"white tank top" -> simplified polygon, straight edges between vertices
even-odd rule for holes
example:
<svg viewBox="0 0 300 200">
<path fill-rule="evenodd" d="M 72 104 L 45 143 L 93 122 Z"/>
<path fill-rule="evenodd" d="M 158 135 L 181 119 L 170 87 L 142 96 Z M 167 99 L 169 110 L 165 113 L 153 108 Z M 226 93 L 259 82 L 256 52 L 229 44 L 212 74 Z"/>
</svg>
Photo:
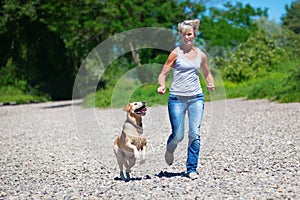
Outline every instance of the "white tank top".
<svg viewBox="0 0 300 200">
<path fill-rule="evenodd" d="M 199 75 L 200 68 L 202 60 L 201 54 L 201 50 L 197 48 L 198 53 L 197 54 L 197 58 L 194 60 L 189 60 L 183 56 L 178 46 L 175 50 L 177 51 L 178 56 L 173 66 L 173 79 L 172 84 L 170 90 L 170 94 L 181 96 L 193 96 L 202 93 L 202 89 L 200 84 Z"/>
</svg>

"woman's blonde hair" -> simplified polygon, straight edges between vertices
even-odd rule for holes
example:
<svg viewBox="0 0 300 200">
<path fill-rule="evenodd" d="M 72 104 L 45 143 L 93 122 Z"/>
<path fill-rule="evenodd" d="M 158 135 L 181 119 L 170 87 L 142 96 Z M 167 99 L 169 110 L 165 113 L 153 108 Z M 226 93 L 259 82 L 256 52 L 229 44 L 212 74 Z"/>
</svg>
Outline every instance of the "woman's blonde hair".
<svg viewBox="0 0 300 200">
<path fill-rule="evenodd" d="M 199 19 L 196 19 L 192 20 L 186 20 L 178 24 L 178 30 L 181 34 L 191 30 L 193 30 L 193 31 L 195 35 L 196 36 L 198 32 L 200 24 L 200 20 Z"/>
</svg>

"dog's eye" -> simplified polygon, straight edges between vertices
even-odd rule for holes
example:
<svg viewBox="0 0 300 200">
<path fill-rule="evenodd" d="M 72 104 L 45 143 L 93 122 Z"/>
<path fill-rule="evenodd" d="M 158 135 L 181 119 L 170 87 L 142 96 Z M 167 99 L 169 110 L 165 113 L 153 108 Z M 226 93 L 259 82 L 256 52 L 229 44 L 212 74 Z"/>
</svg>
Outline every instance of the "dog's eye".
<svg viewBox="0 0 300 200">
<path fill-rule="evenodd" d="M 134 105 L 137 105 L 137 103 L 134 103 Z"/>
</svg>

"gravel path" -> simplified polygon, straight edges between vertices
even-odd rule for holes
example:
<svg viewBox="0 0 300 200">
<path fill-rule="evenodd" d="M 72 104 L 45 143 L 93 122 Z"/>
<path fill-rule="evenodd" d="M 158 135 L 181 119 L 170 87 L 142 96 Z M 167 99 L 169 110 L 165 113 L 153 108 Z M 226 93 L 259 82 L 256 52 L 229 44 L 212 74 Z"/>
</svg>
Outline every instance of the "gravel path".
<svg viewBox="0 0 300 200">
<path fill-rule="evenodd" d="M 112 144 L 115 137 L 120 133 L 126 114 L 120 109 L 83 109 L 78 105 L 71 102 L 60 102 L 0 107 L 0 199 L 300 199 L 300 161 L 299 157 L 300 147 L 300 103 L 280 104 L 263 100 L 244 101 L 242 98 L 206 103 L 201 135 L 201 154 L 199 162 L 199 168 L 200 178 L 193 181 L 184 177 L 187 141 L 186 136 L 175 152 L 175 163 L 171 166 L 167 166 L 164 160 L 165 143 L 170 131 L 166 107 L 160 106 L 150 107 L 144 119 L 145 133 L 149 143 L 147 159 L 144 165 L 137 164 L 133 169 L 131 182 L 124 182 L 119 180 L 117 163 L 112 150 Z"/>
</svg>

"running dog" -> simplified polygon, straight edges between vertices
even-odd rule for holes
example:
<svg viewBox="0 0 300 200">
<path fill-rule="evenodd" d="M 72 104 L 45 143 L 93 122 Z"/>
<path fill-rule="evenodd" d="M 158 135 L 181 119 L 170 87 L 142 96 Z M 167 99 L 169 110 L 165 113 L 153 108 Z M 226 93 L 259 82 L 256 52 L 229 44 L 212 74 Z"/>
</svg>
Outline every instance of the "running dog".
<svg viewBox="0 0 300 200">
<path fill-rule="evenodd" d="M 114 152 L 116 156 L 120 171 L 120 176 L 122 180 L 126 181 L 130 181 L 130 175 L 131 169 L 135 164 L 137 159 L 139 159 L 141 153 L 141 159 L 140 164 L 144 164 L 146 159 L 146 138 L 143 133 L 142 117 L 146 114 L 147 109 L 146 102 L 133 102 L 124 107 L 123 110 L 127 112 L 127 118 L 123 125 L 123 129 L 121 135 L 117 137 L 114 143 Z M 126 176 L 124 175 L 123 166 L 126 168 L 125 172 Z"/>
</svg>

